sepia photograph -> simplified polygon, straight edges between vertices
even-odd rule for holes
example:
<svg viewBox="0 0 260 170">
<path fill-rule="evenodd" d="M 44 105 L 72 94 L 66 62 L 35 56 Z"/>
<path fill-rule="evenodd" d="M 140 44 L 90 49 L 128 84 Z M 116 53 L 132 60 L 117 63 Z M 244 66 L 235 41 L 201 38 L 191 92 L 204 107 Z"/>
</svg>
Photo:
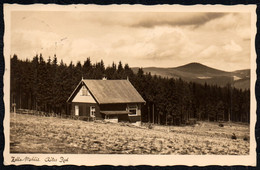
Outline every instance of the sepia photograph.
<svg viewBox="0 0 260 170">
<path fill-rule="evenodd" d="M 5 164 L 49 164 L 54 165 L 67 164 L 116 164 L 129 165 L 154 163 L 160 165 L 159 160 L 163 158 L 162 164 L 179 164 L 165 161 L 175 158 L 184 162 L 191 159 L 207 164 L 203 159 L 210 158 L 208 163 L 220 165 L 234 164 L 255 165 L 256 158 L 254 130 L 256 115 L 255 96 L 254 92 L 256 59 L 255 48 L 256 21 L 255 6 L 226 7 L 222 6 L 195 6 L 191 7 L 161 6 L 123 6 L 73 5 L 69 6 L 49 5 L 9 5 L 5 4 L 5 60 L 6 64 L 5 81 L 5 135 L 6 139 L 5 156 Z M 192 161 L 188 164 L 201 165 L 197 161 Z M 120 160 L 109 162 L 110 158 Z M 129 161 L 121 161 L 127 157 Z"/>
</svg>

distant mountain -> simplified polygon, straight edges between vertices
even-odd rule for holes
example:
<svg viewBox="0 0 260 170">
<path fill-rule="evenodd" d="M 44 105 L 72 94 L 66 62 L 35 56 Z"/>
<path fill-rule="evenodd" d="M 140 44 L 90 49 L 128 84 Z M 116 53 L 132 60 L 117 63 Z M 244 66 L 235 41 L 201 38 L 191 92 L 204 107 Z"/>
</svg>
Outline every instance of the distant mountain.
<svg viewBox="0 0 260 170">
<path fill-rule="evenodd" d="M 183 80 L 195 82 L 203 84 L 205 83 L 210 84 L 215 84 L 224 87 L 227 83 L 231 83 L 234 87 L 242 89 L 249 89 L 250 87 L 250 69 L 243 70 L 239 70 L 231 72 L 224 71 L 212 68 L 202 64 L 198 63 L 189 63 L 189 64 L 177 67 L 171 68 L 149 67 L 143 68 L 144 73 L 149 73 L 149 72 L 153 75 L 159 75 L 163 77 L 174 78 L 182 78 Z M 138 70 L 138 67 L 133 67 L 132 69 L 136 74 Z"/>
<path fill-rule="evenodd" d="M 215 74 L 213 75 L 222 74 L 226 74 L 227 72 L 212 68 L 202 64 L 198 63 L 191 63 L 181 66 L 173 68 L 171 69 L 173 69 L 185 72 L 192 72 L 198 74 L 211 74 L 209 75 Z"/>
</svg>

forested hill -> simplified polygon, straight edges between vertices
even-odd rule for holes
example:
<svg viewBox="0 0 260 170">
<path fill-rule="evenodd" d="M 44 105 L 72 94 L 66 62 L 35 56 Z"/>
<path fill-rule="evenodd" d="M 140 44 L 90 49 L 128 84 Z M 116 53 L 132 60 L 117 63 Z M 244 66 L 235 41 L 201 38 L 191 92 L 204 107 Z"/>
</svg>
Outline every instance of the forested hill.
<svg viewBox="0 0 260 170">
<path fill-rule="evenodd" d="M 18 56 L 14 55 L 11 59 L 11 100 L 10 104 L 15 103 L 18 108 L 37 110 L 48 112 L 54 112 L 58 114 L 70 114 L 66 101 L 77 85 L 82 78 L 87 79 L 100 79 L 105 76 L 109 79 L 125 79 L 128 77 L 130 81 L 146 101 L 146 105 L 142 106 L 142 121 L 147 122 L 152 122 L 162 124 L 175 124 L 184 123 L 192 118 L 196 118 L 197 120 L 238 121 L 248 122 L 250 114 L 250 91 L 234 88 L 230 83 L 222 87 L 215 85 L 202 84 L 184 81 L 182 79 L 164 78 L 160 76 L 154 76 L 149 73 L 145 74 L 143 70 L 139 69 L 135 74 L 128 64 L 117 63 L 119 64 L 112 63 L 112 65 L 106 67 L 103 61 L 92 63 L 90 58 L 86 58 L 85 63 L 79 63 L 66 65 L 61 61 L 58 65 L 58 60 L 56 56 L 45 61 L 42 55 L 34 56 L 32 60 L 21 61 Z"/>
<path fill-rule="evenodd" d="M 171 68 L 149 67 L 143 68 L 144 73 L 149 73 L 149 72 L 153 75 L 159 75 L 163 77 L 174 78 L 182 78 L 183 80 L 195 82 L 202 84 L 207 83 L 207 84 L 216 85 L 223 87 L 228 83 L 237 88 L 245 89 L 249 89 L 250 87 L 250 71 L 249 69 L 243 70 L 239 70 L 231 72 L 228 72 L 212 68 L 199 63 L 191 63 L 189 64 L 177 67 Z M 139 68 L 135 67 L 131 69 L 135 72 L 136 74 Z"/>
</svg>

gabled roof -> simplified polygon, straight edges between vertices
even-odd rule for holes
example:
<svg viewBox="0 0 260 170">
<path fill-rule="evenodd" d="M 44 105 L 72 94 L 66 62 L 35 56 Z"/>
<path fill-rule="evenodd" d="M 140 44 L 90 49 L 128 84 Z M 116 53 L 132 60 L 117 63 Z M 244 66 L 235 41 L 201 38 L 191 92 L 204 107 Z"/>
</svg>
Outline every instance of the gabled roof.
<svg viewBox="0 0 260 170">
<path fill-rule="evenodd" d="M 144 103 L 145 101 L 133 86 L 128 80 L 83 80 L 89 90 L 99 104 L 123 103 Z"/>
<path fill-rule="evenodd" d="M 86 86 L 92 95 L 99 104 L 106 104 L 125 103 L 145 103 L 144 99 L 141 96 L 133 86 L 128 80 L 96 80 L 84 79 L 86 80 L 82 80 L 82 81 Z M 77 92 L 77 87 L 72 94 L 68 100 L 68 102 L 73 95 L 74 97 L 73 93 Z M 79 85 L 81 84 L 80 82 Z"/>
</svg>

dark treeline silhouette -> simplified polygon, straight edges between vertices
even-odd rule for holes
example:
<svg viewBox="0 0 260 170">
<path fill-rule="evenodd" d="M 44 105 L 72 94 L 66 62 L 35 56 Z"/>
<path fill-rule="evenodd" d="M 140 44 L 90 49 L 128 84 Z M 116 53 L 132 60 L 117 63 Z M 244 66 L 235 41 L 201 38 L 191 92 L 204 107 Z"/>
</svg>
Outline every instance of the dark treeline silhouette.
<svg viewBox="0 0 260 170">
<path fill-rule="evenodd" d="M 101 79 L 105 76 L 109 79 L 125 79 L 128 77 L 130 81 L 142 96 L 146 102 L 142 109 L 142 121 L 147 122 L 170 125 L 174 125 L 189 122 L 189 120 L 230 121 L 245 122 L 249 122 L 250 114 L 250 90 L 245 90 L 237 89 L 228 84 L 224 87 L 213 85 L 204 84 L 204 85 L 192 82 L 186 82 L 181 79 L 165 78 L 148 73 L 144 73 L 142 69 L 139 69 L 137 74 L 134 74 L 128 64 L 123 65 L 120 61 L 117 65 L 114 63 L 106 68 L 103 61 L 92 63 L 90 58 L 86 59 L 83 65 L 79 62 L 75 65 L 71 62 L 68 66 L 62 61 L 58 64 L 56 54 L 52 59 L 44 60 L 42 54 L 36 56 L 31 60 L 20 60 L 15 54 L 11 59 L 11 105 L 16 102 L 16 108 L 45 111 L 43 112 L 53 112 L 59 114 L 70 114 L 68 109 L 66 101 L 81 79 Z"/>
</svg>

